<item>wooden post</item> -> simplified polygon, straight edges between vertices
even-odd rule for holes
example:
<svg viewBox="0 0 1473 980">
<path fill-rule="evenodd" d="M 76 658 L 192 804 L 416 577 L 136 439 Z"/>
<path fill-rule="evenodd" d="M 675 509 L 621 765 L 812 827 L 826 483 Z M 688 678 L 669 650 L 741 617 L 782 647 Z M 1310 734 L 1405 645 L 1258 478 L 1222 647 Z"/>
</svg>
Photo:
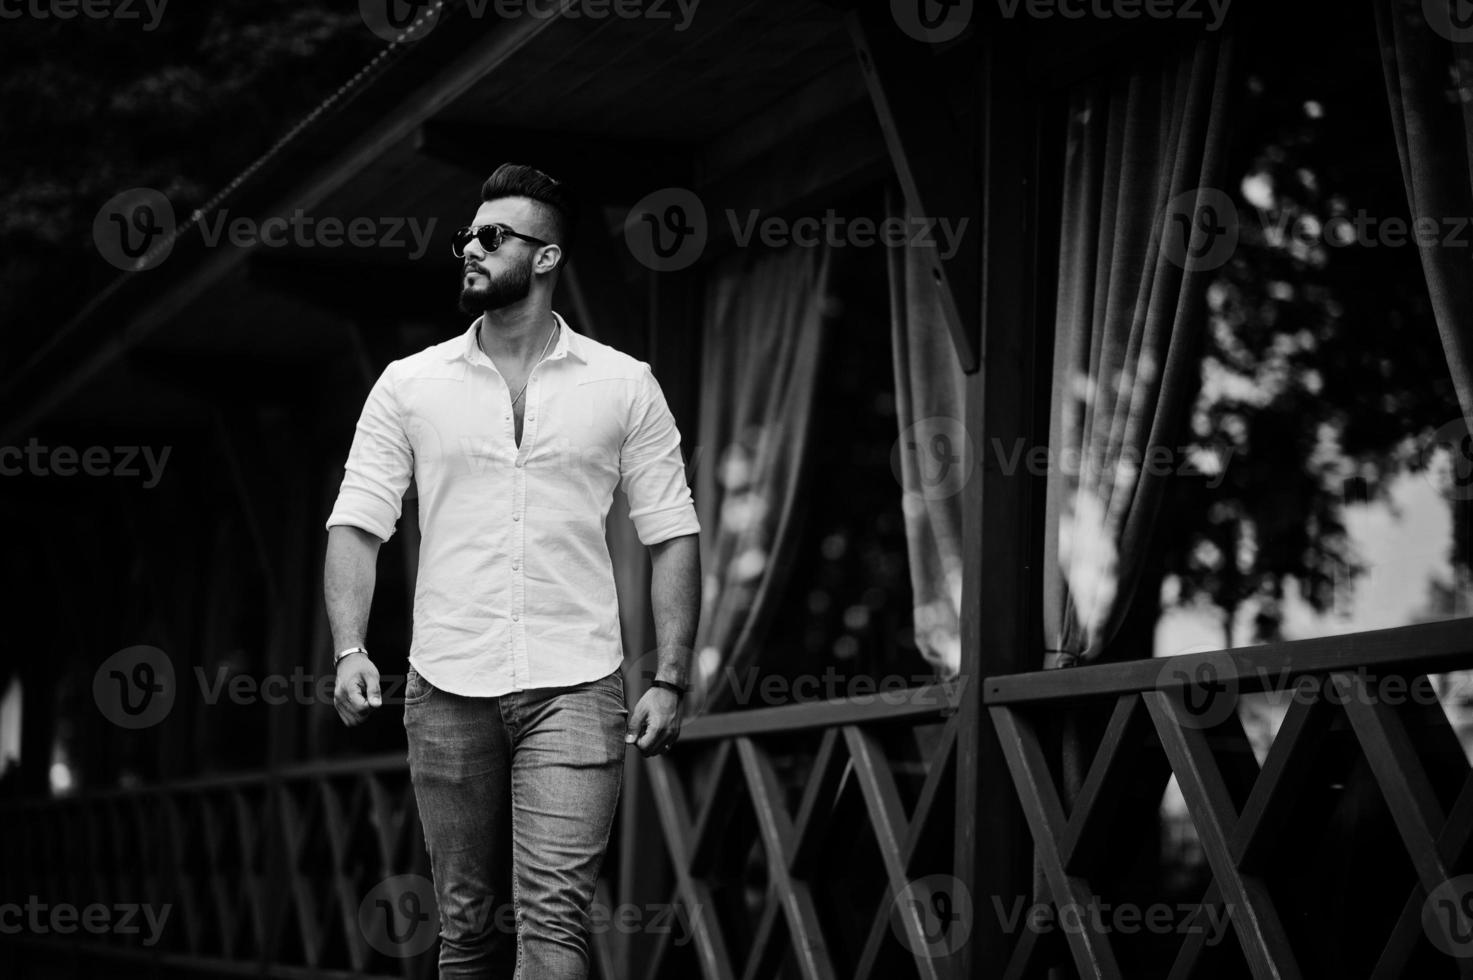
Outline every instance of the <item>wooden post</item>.
<svg viewBox="0 0 1473 980">
<path fill-rule="evenodd" d="M 983 194 L 981 370 L 967 376 L 966 427 L 981 460 L 964 498 L 964 568 L 961 625 L 961 715 L 958 739 L 955 855 L 955 876 L 971 896 L 975 916 L 971 938 L 947 963 L 951 977 L 1002 976 L 1016 937 L 1008 935 L 993 902 L 1007 908 L 1030 891 L 1029 834 L 1013 795 L 1011 778 L 998 738 L 983 710 L 984 677 L 1036 668 L 1038 549 L 1038 479 L 1003 471 L 987 448 L 995 439 L 1005 445 L 1034 444 L 1038 363 L 1031 268 L 1035 260 L 1031 227 L 1032 176 L 1036 170 L 1034 112 L 1022 69 L 1023 44 L 1013 23 L 998 19 L 983 31 Z"/>
</svg>

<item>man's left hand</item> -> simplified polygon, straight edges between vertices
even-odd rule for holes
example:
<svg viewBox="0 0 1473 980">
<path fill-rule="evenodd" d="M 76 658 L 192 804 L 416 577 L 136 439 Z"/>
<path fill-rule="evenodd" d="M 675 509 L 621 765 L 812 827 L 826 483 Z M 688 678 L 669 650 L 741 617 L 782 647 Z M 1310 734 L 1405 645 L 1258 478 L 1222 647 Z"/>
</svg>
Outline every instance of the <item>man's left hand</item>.
<svg viewBox="0 0 1473 980">
<path fill-rule="evenodd" d="M 668 752 L 678 739 L 681 723 L 680 697 L 672 691 L 663 688 L 651 687 L 640 699 L 629 718 L 629 725 L 625 738 L 625 743 L 634 743 L 645 757 Z"/>
</svg>

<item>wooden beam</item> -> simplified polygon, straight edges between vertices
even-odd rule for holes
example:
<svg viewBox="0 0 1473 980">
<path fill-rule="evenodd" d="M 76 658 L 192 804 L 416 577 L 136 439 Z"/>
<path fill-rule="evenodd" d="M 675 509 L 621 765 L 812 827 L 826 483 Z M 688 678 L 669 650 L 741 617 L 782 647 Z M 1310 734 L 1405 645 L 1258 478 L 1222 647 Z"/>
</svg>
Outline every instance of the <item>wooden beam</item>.
<svg viewBox="0 0 1473 980">
<path fill-rule="evenodd" d="M 982 678 L 1032 669 L 1040 657 L 1041 616 L 1038 602 L 1042 479 L 1004 472 L 989 459 L 963 489 L 963 571 L 960 679 L 971 681 L 959 708 L 954 859 L 956 876 L 978 907 L 1028 897 L 1032 888 L 1028 826 L 1014 796 L 1007 750 L 983 712 Z M 983 38 L 982 172 L 986 174 L 982 203 L 981 254 L 972 268 L 958 267 L 956 275 L 980 278 L 980 369 L 966 375 L 965 427 L 978 447 L 986 436 L 1007 444 L 1036 445 L 1047 428 L 1039 419 L 1039 390 L 1047 391 L 1047 335 L 1041 338 L 1036 307 L 1035 198 L 1030 182 L 1038 168 L 1036 107 L 1021 77 L 1019 26 L 997 23 Z M 996 915 L 979 914 L 975 937 L 949 959 L 949 977 L 1003 976 L 1014 940 Z M 967 338 L 976 332 L 978 319 L 968 319 L 965 331 L 952 330 L 965 365 Z"/>
<path fill-rule="evenodd" d="M 750 735 L 755 736 L 820 729 L 838 725 L 879 725 L 893 723 L 915 724 L 925 720 L 941 720 L 953 713 L 968 689 L 978 684 L 935 684 L 827 700 L 704 715 L 683 724 L 680 739 L 684 743 Z"/>
<path fill-rule="evenodd" d="M 163 284 L 146 281 L 152 292 L 147 302 L 120 325 L 103 314 L 113 293 L 140 281 L 135 277 L 166 275 L 158 270 L 120 277 L 110 289 L 60 329 L 57 343 L 25 366 L 24 375 L 43 379 L 4 401 L 0 440 L 23 434 L 134 345 L 206 295 L 219 280 L 236 269 L 252 251 L 225 244 L 198 257 L 198 265 L 181 280 Z M 414 136 L 420 126 L 484 80 L 486 76 L 560 22 L 560 17 L 527 17 L 497 23 L 416 91 L 405 95 L 377 126 L 351 142 L 304 178 L 295 180 L 268 205 L 251 209 L 260 218 L 289 216 L 297 209 L 312 211 L 393 147 Z M 90 330 L 101 335 L 65 343 L 67 336 Z M 171 264 L 179 262 L 182 248 L 177 244 Z"/>
<path fill-rule="evenodd" d="M 968 222 L 966 232 L 949 256 L 935 245 L 922 246 L 964 371 L 971 375 L 979 366 L 978 326 L 981 321 L 982 299 L 979 278 L 980 209 L 976 175 L 966 172 L 964 143 L 943 99 L 947 87 L 928 46 L 901 38 L 884 5 L 865 4 L 846 13 L 845 17 L 889 154 L 911 212 L 918 216 Z"/>
<path fill-rule="evenodd" d="M 1271 687 L 1289 690 L 1300 677 L 1365 667 L 1374 673 L 1413 675 L 1463 669 L 1473 664 L 1473 619 L 1465 618 L 1232 649 L 1211 656 L 1216 682 L 1242 694 Z M 1006 677 L 990 676 L 985 684 L 987 704 L 1056 703 L 1128 693 L 1184 688 L 1187 678 L 1178 672 L 1163 670 L 1165 661 L 1160 659 L 1082 666 L 1063 671 L 1033 671 Z"/>
</svg>

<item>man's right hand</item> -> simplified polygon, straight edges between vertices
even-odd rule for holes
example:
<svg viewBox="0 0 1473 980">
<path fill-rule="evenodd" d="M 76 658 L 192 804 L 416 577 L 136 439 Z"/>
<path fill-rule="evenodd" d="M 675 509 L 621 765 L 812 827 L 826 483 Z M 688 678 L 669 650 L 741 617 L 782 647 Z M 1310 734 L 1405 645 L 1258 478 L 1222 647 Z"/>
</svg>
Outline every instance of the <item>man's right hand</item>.
<svg viewBox="0 0 1473 980">
<path fill-rule="evenodd" d="M 354 653 L 343 658 L 337 669 L 334 703 L 337 712 L 345 725 L 351 727 L 362 723 L 382 703 L 379 672 L 368 656 L 361 653 Z"/>
</svg>

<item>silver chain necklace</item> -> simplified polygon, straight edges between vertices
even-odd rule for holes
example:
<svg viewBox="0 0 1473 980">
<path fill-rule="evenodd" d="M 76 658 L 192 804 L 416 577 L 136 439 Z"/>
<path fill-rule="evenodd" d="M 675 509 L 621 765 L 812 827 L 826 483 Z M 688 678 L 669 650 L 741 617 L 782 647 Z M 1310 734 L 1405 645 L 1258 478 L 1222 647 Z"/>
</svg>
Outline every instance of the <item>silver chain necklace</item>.
<svg viewBox="0 0 1473 980">
<path fill-rule="evenodd" d="M 527 380 L 511 400 L 513 407 L 525 391 L 530 382 L 532 371 L 545 357 L 550 344 L 558 329 L 558 324 L 554 320 L 554 330 L 550 332 L 542 353 L 529 371 Z M 486 354 L 484 348 L 481 343 L 478 329 L 477 334 L 477 343 L 483 354 Z"/>
</svg>

